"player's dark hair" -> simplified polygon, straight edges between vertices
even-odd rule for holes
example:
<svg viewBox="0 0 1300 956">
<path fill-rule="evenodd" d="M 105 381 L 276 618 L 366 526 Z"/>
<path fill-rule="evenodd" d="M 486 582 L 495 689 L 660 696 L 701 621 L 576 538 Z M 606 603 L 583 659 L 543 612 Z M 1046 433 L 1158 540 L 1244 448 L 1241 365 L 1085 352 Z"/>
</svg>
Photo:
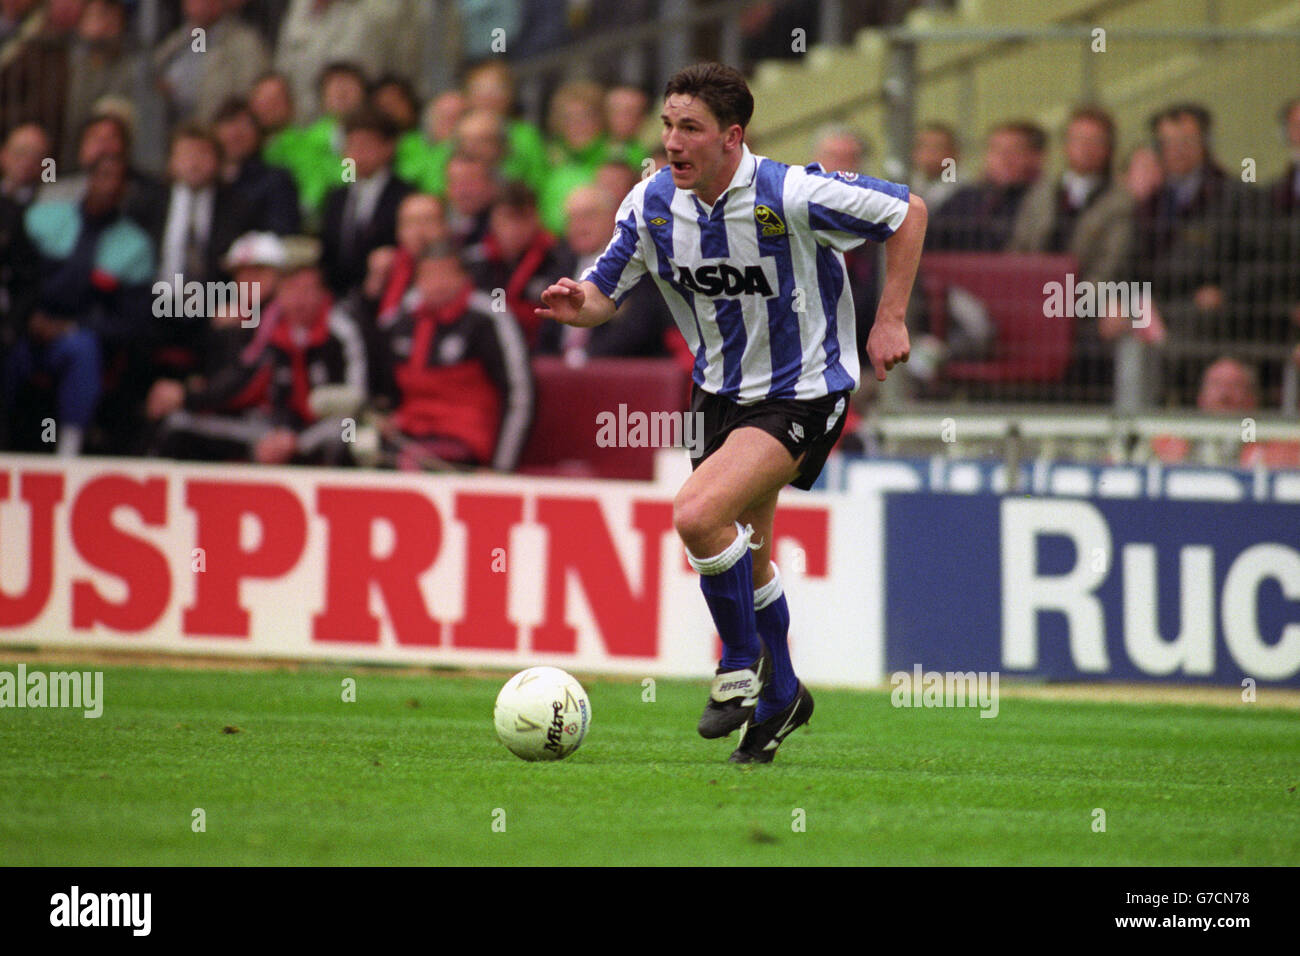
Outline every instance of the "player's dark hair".
<svg viewBox="0 0 1300 956">
<path fill-rule="evenodd" d="M 751 120 L 754 108 L 753 96 L 742 74 L 734 68 L 719 63 L 700 63 L 680 70 L 669 79 L 664 89 L 664 98 L 674 95 L 689 95 L 702 100 L 724 130 L 737 124 L 744 130 Z"/>
</svg>

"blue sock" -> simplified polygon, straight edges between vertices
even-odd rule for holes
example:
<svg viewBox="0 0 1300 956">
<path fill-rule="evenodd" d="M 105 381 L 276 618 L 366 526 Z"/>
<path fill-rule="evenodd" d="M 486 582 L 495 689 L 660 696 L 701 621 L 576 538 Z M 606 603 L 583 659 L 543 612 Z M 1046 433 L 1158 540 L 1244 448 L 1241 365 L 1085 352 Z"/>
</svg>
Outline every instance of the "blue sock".
<svg viewBox="0 0 1300 956">
<path fill-rule="evenodd" d="M 778 568 L 772 563 L 774 576 L 767 584 L 753 592 L 756 627 L 768 651 L 772 667 L 768 682 L 756 706 L 754 722 L 761 722 L 789 705 L 797 693 L 798 681 L 793 669 L 788 645 L 789 611 Z"/>
<path fill-rule="evenodd" d="M 725 671 L 752 667 L 761 652 L 755 621 L 752 584 L 752 558 L 749 547 L 750 531 L 737 524 L 738 536 L 723 553 L 709 558 L 697 558 L 688 552 L 688 559 L 693 568 L 701 574 L 700 585 L 724 648 L 721 666 Z"/>
</svg>

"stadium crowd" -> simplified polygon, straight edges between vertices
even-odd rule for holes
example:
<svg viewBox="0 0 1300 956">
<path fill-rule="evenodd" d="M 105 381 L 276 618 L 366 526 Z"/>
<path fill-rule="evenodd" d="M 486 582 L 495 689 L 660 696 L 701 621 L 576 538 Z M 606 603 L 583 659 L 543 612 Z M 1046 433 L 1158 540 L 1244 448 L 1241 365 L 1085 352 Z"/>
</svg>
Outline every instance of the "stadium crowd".
<svg viewBox="0 0 1300 956">
<path fill-rule="evenodd" d="M 642 176 L 663 164 L 652 99 L 644 89 L 574 80 L 553 91 L 544 130 L 519 117 L 508 61 L 480 50 L 458 86 L 422 100 L 415 90 L 420 54 L 398 16 L 405 0 L 182 0 L 174 28 L 151 51 L 133 48 L 135 6 L 125 0 L 0 0 L 0 347 L 4 402 L 0 448 L 282 463 L 373 461 L 400 467 L 516 467 L 528 436 L 534 401 L 532 357 L 672 357 L 688 370 L 693 362 L 651 280 L 643 279 L 611 323 L 586 331 L 536 319 L 541 290 L 560 276 L 579 276 L 611 240 L 619 202 Z M 1155 299 L 1143 323 L 1115 314 L 1080 323 L 1070 381 L 1090 397 L 1106 400 L 1114 342 L 1129 335 L 1165 356 L 1166 396 L 1191 402 L 1201 370 L 1223 356 L 1167 348 L 1170 343 L 1294 345 L 1300 330 L 1300 99 L 1281 114 L 1295 162 L 1277 183 L 1250 187 L 1219 166 L 1210 147 L 1212 116 L 1194 103 L 1173 106 L 1151 119 L 1152 142 L 1117 162 L 1114 122 L 1096 107 L 1075 110 L 1063 134 L 1064 173 L 1046 177 L 1049 135 L 1030 122 L 1001 123 L 987 135 L 980 180 L 969 182 L 955 129 L 938 122 L 917 131 L 911 184 L 932 210 L 929 250 L 1071 253 L 1082 281 L 1151 281 Z M 945 395 L 944 362 L 983 355 L 991 348 L 988 317 L 953 321 L 940 333 L 920 294 L 914 296 L 912 382 L 919 395 Z M 829 171 L 868 172 L 868 145 L 850 129 L 834 125 L 818 132 L 812 154 Z M 168 132 L 163 176 L 151 174 L 137 133 L 141 71 L 148 75 Z M 874 314 L 878 259 L 870 245 L 847 255 L 862 344 Z M 1275 401 L 1281 364 L 1232 358 L 1252 389 Z M 506 4 L 534 24 L 524 35 L 540 50 L 553 42 L 539 4 Z M 373 449 L 348 429 L 364 418 L 377 438 Z M 278 15 L 249 21 L 242 16 L 264 6 Z"/>
</svg>

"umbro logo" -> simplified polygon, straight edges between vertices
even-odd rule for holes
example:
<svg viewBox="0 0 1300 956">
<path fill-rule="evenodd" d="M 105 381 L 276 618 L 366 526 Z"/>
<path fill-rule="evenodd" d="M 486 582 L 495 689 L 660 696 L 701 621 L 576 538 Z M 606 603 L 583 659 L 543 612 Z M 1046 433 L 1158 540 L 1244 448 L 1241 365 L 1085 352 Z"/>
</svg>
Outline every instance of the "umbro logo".
<svg viewBox="0 0 1300 956">
<path fill-rule="evenodd" d="M 797 422 L 792 423 L 788 433 L 794 441 L 802 441 L 804 438 L 804 432 L 801 425 Z"/>
<path fill-rule="evenodd" d="M 663 217 L 657 216 L 647 221 L 649 224 L 655 226 L 662 226 L 667 224 L 668 220 Z"/>
</svg>

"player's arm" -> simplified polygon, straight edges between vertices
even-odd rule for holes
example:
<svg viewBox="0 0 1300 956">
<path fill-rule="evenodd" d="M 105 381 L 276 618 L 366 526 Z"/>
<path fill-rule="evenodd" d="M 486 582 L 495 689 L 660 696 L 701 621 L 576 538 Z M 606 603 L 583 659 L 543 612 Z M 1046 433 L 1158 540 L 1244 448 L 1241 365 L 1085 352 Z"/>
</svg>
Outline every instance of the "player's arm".
<svg viewBox="0 0 1300 956">
<path fill-rule="evenodd" d="M 639 240 L 634 189 L 623 201 L 616 216 L 614 233 L 608 245 L 595 264 L 578 280 L 561 278 L 542 293 L 543 308 L 537 310 L 537 316 L 569 325 L 590 328 L 607 322 L 614 314 L 618 305 L 629 293 L 646 270 L 645 260 Z"/>
<path fill-rule="evenodd" d="M 543 308 L 537 310 L 537 317 L 553 319 L 563 324 L 587 328 L 601 325 L 612 317 L 616 309 L 616 303 L 591 281 L 577 281 L 567 278 L 561 278 L 542 293 Z"/>
<path fill-rule="evenodd" d="M 910 346 L 905 320 L 907 307 L 916 276 L 922 251 L 928 218 L 927 206 L 919 196 L 910 194 L 908 204 L 908 212 L 902 223 L 884 243 L 885 255 L 885 272 L 881 294 L 873 326 L 868 336 L 867 351 L 878 380 L 885 380 L 886 372 L 899 362 L 907 362 Z"/>
</svg>

